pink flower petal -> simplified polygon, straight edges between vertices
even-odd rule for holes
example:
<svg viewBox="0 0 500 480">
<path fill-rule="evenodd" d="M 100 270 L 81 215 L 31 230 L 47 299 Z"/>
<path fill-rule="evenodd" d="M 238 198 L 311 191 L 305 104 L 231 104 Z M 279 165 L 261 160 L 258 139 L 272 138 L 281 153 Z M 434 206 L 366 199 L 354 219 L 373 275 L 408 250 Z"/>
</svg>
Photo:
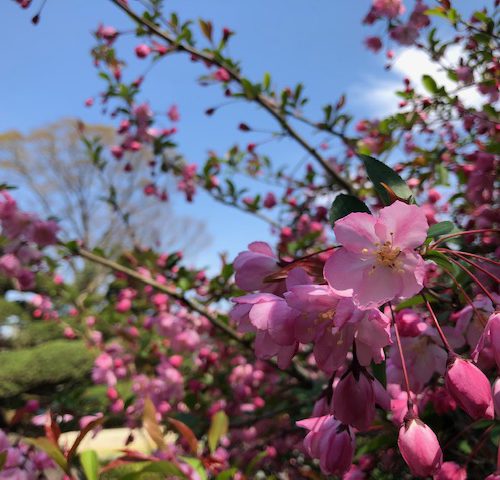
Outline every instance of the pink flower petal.
<svg viewBox="0 0 500 480">
<path fill-rule="evenodd" d="M 428 223 L 423 209 L 415 205 L 409 205 L 400 201 L 396 201 L 391 205 L 382 209 L 374 229 L 378 237 L 383 241 L 391 241 L 393 245 L 402 249 L 413 249 L 423 244 L 426 238 L 428 229 Z"/>
<path fill-rule="evenodd" d="M 379 241 L 375 231 L 375 225 L 377 220 L 371 215 L 367 213 L 360 213 L 352 213 L 336 222 L 334 227 L 334 231 L 337 241 L 341 243 L 348 251 L 359 254 L 365 247 L 371 252 L 374 248 L 374 244 Z"/>
</svg>

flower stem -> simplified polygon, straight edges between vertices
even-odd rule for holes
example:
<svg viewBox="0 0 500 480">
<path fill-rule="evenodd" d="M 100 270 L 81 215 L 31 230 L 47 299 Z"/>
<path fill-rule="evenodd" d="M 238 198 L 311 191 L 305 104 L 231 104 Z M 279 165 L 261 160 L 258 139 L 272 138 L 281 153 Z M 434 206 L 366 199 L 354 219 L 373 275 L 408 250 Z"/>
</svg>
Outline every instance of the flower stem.
<svg viewBox="0 0 500 480">
<path fill-rule="evenodd" d="M 407 370 L 406 363 L 403 352 L 400 336 L 397 323 L 395 319 L 393 307 L 389 301 L 390 312 L 391 310 L 392 321 L 394 326 L 397 345 L 400 356 L 403 372 L 405 382 L 405 386 L 407 394 L 407 403 L 408 415 L 412 415 L 415 413 L 414 410 L 413 401 L 411 397 L 411 392 L 409 378 Z"/>
<path fill-rule="evenodd" d="M 427 298 L 423 292 L 421 292 L 421 294 L 424 299 L 427 308 L 433 320 L 435 326 L 441 339 L 448 354 L 453 353 L 453 349 L 446 338 L 446 337 L 443 332 L 435 314 L 430 303 Z"/>
</svg>

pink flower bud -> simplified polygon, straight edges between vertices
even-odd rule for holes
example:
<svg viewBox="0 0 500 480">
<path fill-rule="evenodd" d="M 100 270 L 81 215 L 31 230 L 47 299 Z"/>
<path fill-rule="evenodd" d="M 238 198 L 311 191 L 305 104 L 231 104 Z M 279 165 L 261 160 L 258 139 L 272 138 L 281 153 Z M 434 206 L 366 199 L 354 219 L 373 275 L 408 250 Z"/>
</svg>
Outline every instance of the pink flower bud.
<svg viewBox="0 0 500 480">
<path fill-rule="evenodd" d="M 432 475 L 438 472 L 441 466 L 442 460 L 442 452 L 436 436 L 432 430 L 418 418 L 413 418 L 406 421 L 401 427 L 399 432 L 398 445 L 401 454 L 408 465 L 413 475 L 425 477 Z"/>
<path fill-rule="evenodd" d="M 460 407 L 468 413 L 473 419 L 477 420 L 483 418 L 494 419 L 494 409 L 490 383 L 487 378 L 472 362 L 456 357 L 448 367 L 445 377 L 445 384 L 446 388 L 452 397 L 456 400 Z"/>
<path fill-rule="evenodd" d="M 493 396 L 494 406 L 497 418 L 500 418 L 500 378 L 497 378 L 493 386 Z"/>
<path fill-rule="evenodd" d="M 467 480 L 467 472 L 465 468 L 459 465 L 454 462 L 446 462 L 442 464 L 441 468 L 438 473 L 434 476 L 434 480 Z"/>
<path fill-rule="evenodd" d="M 148 45 L 144 44 L 141 44 L 137 46 L 136 45 L 135 52 L 138 58 L 144 58 L 148 56 L 151 51 L 150 47 Z"/>
<path fill-rule="evenodd" d="M 309 455 L 314 458 L 319 458 L 322 472 L 327 475 L 341 475 L 347 471 L 351 465 L 354 451 L 355 441 L 354 436 L 348 427 L 337 420 L 332 416 L 322 416 L 324 417 L 310 418 L 297 422 L 298 426 L 310 430 L 304 441 L 304 448 Z"/>
<path fill-rule="evenodd" d="M 351 371 L 339 381 L 334 392 L 334 408 L 333 412 L 336 418 L 346 424 L 352 425 L 359 430 L 367 430 L 373 422 L 375 415 L 375 397 L 373 385 L 373 381 L 366 376 L 363 372 L 357 372 L 356 375 Z"/>
</svg>

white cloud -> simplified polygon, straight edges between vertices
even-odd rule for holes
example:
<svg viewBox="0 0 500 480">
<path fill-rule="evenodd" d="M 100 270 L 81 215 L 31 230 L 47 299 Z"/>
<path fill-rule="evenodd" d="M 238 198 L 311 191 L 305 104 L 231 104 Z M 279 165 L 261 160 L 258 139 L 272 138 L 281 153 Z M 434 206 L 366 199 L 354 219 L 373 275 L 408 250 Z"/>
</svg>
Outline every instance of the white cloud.
<svg viewBox="0 0 500 480">
<path fill-rule="evenodd" d="M 353 103 L 360 108 L 365 108 L 370 113 L 380 117 L 388 115 L 397 111 L 400 98 L 396 96 L 394 92 L 403 88 L 402 78 L 409 78 L 414 88 L 419 92 L 424 92 L 421 81 L 422 75 L 426 74 L 432 76 L 439 86 L 444 86 L 448 91 L 457 88 L 457 83 L 450 80 L 442 67 L 437 63 L 432 61 L 426 53 L 412 47 L 399 50 L 393 62 L 390 74 L 386 73 L 383 77 L 368 76 L 362 84 L 357 84 L 352 87 L 349 95 Z M 463 89 L 459 94 L 459 97 L 466 107 L 477 107 L 485 103 L 485 97 L 480 94 L 474 86 Z M 457 65 L 462 52 L 461 46 L 457 45 L 447 49 L 446 56 L 442 59 L 445 65 Z M 390 80 L 386 77 L 390 75 Z"/>
</svg>

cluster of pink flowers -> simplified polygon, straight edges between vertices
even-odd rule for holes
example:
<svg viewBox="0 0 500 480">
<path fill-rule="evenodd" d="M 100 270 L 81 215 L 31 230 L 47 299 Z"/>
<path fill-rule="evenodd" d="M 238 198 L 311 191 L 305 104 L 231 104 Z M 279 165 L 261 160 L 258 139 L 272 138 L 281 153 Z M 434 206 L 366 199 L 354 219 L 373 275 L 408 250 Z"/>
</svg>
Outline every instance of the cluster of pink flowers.
<svg viewBox="0 0 500 480">
<path fill-rule="evenodd" d="M 0 191 L 0 236 L 4 237 L 6 241 L 0 250 L 0 273 L 12 279 L 20 290 L 28 290 L 34 287 L 35 281 L 35 271 L 40 266 L 43 255 L 42 249 L 55 244 L 57 240 L 57 233 L 59 228 L 56 222 L 51 220 L 43 221 L 33 214 L 24 212 L 18 208 L 16 201 L 5 191 Z"/>
<path fill-rule="evenodd" d="M 54 463 L 47 454 L 30 446 L 23 442 L 18 440 L 14 442 L 10 441 L 4 431 L 0 429 L 0 456 L 6 455 L 5 460 L 0 469 L 0 480 L 11 480 L 15 479 L 24 480 L 35 480 L 42 477 L 45 471 L 57 468 Z"/>
<path fill-rule="evenodd" d="M 414 45 L 418 38 L 421 30 L 430 24 L 430 20 L 425 12 L 429 7 L 421 0 L 417 0 L 413 9 L 406 21 L 402 21 L 400 17 L 405 13 L 406 9 L 402 0 L 373 0 L 371 8 L 364 20 L 364 23 L 371 25 L 377 21 L 385 19 L 391 22 L 388 30 L 390 37 L 400 45 Z M 382 40 L 378 37 L 368 37 L 365 41 L 368 48 L 376 52 L 382 48 Z"/>
<path fill-rule="evenodd" d="M 261 241 L 251 244 L 248 251 L 239 254 L 234 263 L 236 285 L 250 293 L 236 298 L 231 317 L 241 332 L 254 332 L 256 357 L 267 359 L 276 356 L 280 367 L 287 368 L 298 351 L 308 352 L 312 343 L 312 354 L 317 367 L 331 378 L 332 390 L 327 389 L 316 403 L 312 418 L 298 423 L 309 431 L 303 446 L 308 454 L 319 459 L 324 474 L 343 474 L 351 467 L 356 433 L 368 430 L 376 418 L 376 406 L 391 414 L 394 422 L 400 426 L 399 445 L 403 457 L 416 476 L 435 475 L 442 466 L 442 454 L 435 433 L 417 417 L 418 413 L 430 401 L 446 411 L 459 406 L 474 419 L 494 417 L 492 390 L 487 377 L 472 363 L 445 349 L 435 328 L 418 310 L 404 309 L 396 314 L 395 321 L 400 335 L 404 361 L 393 339 L 390 302 L 397 303 L 418 294 L 433 277 L 433 268 L 426 264 L 419 251 L 427 236 L 428 224 L 423 208 L 397 201 L 374 216 L 367 213 L 352 213 L 334 223 L 334 232 L 340 247 L 330 249 L 321 275 L 311 276 L 299 265 L 278 260 L 269 246 Z M 492 315 L 480 339 L 476 334 L 470 348 L 477 344 L 475 356 L 488 353 L 494 359 L 500 349 L 495 333 L 500 324 L 499 315 Z M 466 332 L 472 316 L 468 308 L 453 327 L 446 327 L 451 342 L 458 348 L 464 345 Z M 371 373 L 370 364 L 385 361 L 384 347 L 390 347 L 387 362 L 387 385 L 386 390 Z M 434 374 L 445 375 L 445 389 L 427 388 Z M 410 390 L 404 389 L 403 360 L 409 376 Z M 484 309 L 491 314 L 494 306 L 487 302 Z"/>
</svg>

